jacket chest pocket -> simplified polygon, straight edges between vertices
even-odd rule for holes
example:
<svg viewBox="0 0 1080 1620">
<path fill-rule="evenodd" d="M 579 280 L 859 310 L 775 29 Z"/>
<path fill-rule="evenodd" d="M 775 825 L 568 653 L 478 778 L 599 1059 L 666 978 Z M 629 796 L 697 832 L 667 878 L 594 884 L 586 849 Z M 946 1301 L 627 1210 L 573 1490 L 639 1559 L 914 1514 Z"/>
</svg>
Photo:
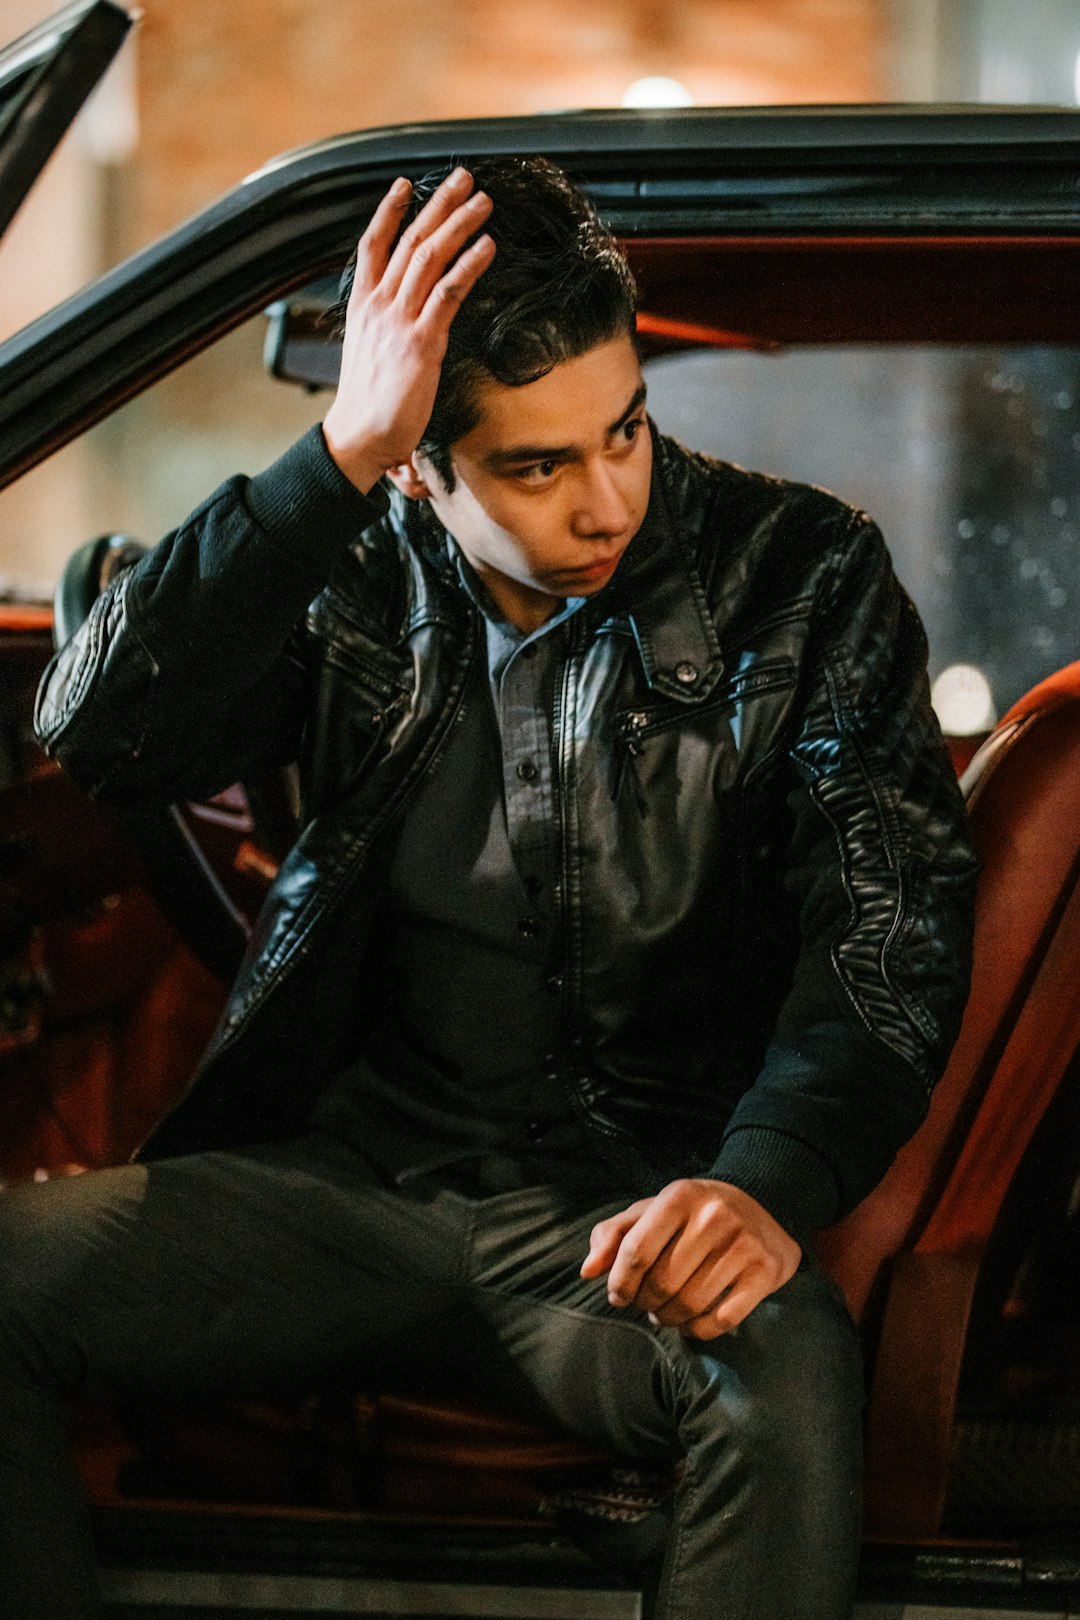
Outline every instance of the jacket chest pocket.
<svg viewBox="0 0 1080 1620">
<path fill-rule="evenodd" d="M 630 774 L 636 777 L 639 790 L 645 789 L 645 777 L 653 771 L 678 762 L 679 755 L 693 750 L 713 750 L 715 767 L 721 765 L 720 753 L 727 755 L 726 763 L 732 774 L 743 775 L 770 755 L 784 734 L 789 705 L 786 699 L 796 686 L 796 667 L 788 658 L 756 662 L 752 667 L 735 672 L 708 698 L 698 704 L 681 704 L 667 701 L 633 707 L 622 712 L 617 721 L 614 769 L 616 790 L 623 788 Z"/>
<path fill-rule="evenodd" d="M 321 644 L 327 673 L 332 672 L 355 693 L 357 701 L 376 709 L 388 706 L 407 689 L 409 675 L 407 664 L 374 626 L 365 622 L 332 587 L 313 603 L 309 612 L 308 627 Z"/>
<path fill-rule="evenodd" d="M 348 794 L 386 751 L 389 734 L 409 703 L 409 690 L 406 678 L 388 649 L 368 635 L 334 623 L 321 626 L 322 652 L 312 704 L 307 747 L 308 778 L 322 807 Z"/>
</svg>

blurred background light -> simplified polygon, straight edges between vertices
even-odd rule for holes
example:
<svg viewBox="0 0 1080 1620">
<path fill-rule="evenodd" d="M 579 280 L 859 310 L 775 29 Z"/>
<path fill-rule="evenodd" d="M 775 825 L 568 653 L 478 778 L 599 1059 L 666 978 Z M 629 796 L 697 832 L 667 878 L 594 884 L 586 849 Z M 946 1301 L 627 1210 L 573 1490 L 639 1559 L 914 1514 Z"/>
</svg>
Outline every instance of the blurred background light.
<svg viewBox="0 0 1080 1620">
<path fill-rule="evenodd" d="M 997 718 L 989 682 L 981 670 L 974 665 L 958 663 L 945 668 L 934 681 L 932 689 L 932 703 L 943 731 L 953 736 L 969 736 L 990 730 Z"/>
<path fill-rule="evenodd" d="M 695 99 L 686 86 L 672 77 L 654 75 L 640 78 L 629 85 L 622 97 L 621 104 L 624 108 L 656 108 L 692 106 Z"/>
</svg>

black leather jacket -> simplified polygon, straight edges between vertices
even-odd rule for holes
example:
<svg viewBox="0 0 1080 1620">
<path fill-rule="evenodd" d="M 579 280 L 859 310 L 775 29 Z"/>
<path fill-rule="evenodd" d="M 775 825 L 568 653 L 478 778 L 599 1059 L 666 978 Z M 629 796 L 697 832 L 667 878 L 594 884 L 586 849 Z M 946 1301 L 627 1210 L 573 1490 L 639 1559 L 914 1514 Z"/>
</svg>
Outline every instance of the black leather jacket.
<svg viewBox="0 0 1080 1620">
<path fill-rule="evenodd" d="M 872 1188 L 919 1120 L 953 1042 L 967 991 L 974 864 L 957 787 L 927 700 L 924 636 L 872 522 L 827 494 L 699 458 L 658 437 L 650 512 L 611 584 L 578 614 L 555 714 L 563 857 L 565 1081 L 596 1132 L 641 1144 L 661 1176 L 711 1173 L 745 1187 L 793 1230 L 824 1223 Z M 149 1155 L 236 1143 L 295 1130 L 324 1081 L 364 1041 L 366 987 L 379 941 L 369 928 L 402 808 L 446 740 L 479 642 L 479 625 L 427 508 L 365 500 L 336 472 L 316 429 L 256 480 L 233 479 L 106 594 L 44 678 L 37 721 L 44 744 L 96 795 L 121 800 L 186 798 L 223 788 L 265 758 L 300 761 L 304 825 L 269 895 L 219 1028 L 191 1090 L 150 1139 Z"/>
</svg>

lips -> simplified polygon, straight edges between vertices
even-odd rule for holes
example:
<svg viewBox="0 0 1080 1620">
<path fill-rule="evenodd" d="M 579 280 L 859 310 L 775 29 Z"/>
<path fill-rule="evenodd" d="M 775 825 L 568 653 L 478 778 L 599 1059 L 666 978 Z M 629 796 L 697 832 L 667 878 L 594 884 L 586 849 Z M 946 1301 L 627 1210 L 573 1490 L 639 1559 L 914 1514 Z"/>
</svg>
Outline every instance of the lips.
<svg viewBox="0 0 1080 1620">
<path fill-rule="evenodd" d="M 613 572 L 623 554 L 621 550 L 606 558 L 578 568 L 570 568 L 559 571 L 559 577 L 590 583 L 604 578 Z"/>
</svg>

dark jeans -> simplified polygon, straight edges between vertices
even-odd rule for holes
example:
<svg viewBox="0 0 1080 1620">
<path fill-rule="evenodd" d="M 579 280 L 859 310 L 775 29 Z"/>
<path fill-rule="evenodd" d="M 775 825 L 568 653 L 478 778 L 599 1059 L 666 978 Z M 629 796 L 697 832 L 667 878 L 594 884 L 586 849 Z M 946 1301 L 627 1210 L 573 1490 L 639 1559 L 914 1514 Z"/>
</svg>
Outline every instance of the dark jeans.
<svg viewBox="0 0 1080 1620">
<path fill-rule="evenodd" d="M 593 1209 L 557 1187 L 535 1187 L 479 1199 L 429 1184 L 407 1194 L 380 1186 L 356 1151 L 321 1134 L 281 1144 L 125 1167 L 10 1190 L 0 1197 L 0 1615 L 16 1620 L 80 1620 L 98 1613 L 93 1559 L 62 1417 L 64 1395 L 184 1397 L 206 1393 L 252 1398 L 293 1391 L 324 1377 L 370 1380 L 390 1364 L 426 1364 L 441 1377 L 455 1367 L 479 1389 L 529 1416 L 546 1418 L 625 1457 L 687 1457 L 659 1591 L 663 1620 L 839 1620 L 850 1613 L 858 1539 L 857 1488 L 861 1386 L 855 1334 L 832 1285 L 807 1265 L 730 1335 L 702 1344 L 607 1304 L 604 1284 L 578 1277 L 592 1223 L 624 1201 Z"/>
</svg>

